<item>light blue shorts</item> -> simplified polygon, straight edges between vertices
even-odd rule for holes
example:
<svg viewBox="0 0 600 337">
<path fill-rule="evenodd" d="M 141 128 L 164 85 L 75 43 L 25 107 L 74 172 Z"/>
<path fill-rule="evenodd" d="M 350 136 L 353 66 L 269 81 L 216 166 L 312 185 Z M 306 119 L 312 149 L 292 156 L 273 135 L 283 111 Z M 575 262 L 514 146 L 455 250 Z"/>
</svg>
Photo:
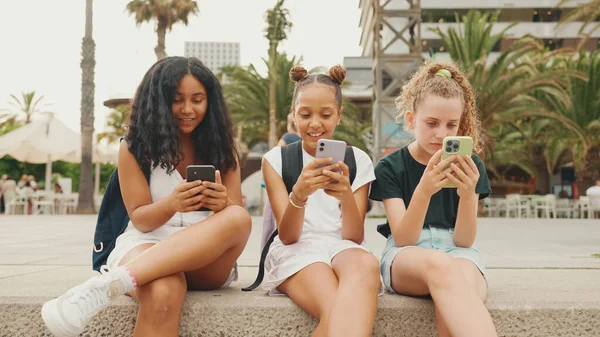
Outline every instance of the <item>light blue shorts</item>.
<svg viewBox="0 0 600 337">
<path fill-rule="evenodd" d="M 391 286 L 391 270 L 392 264 L 397 254 L 404 249 L 411 247 L 418 247 L 440 251 L 447 253 L 455 258 L 462 258 L 473 262 L 478 268 L 482 274 L 487 284 L 487 280 L 485 267 L 479 251 L 473 247 L 467 248 L 457 247 L 454 242 L 453 238 L 454 228 L 450 228 L 441 226 L 427 225 L 422 230 L 421 234 L 416 246 L 406 246 L 400 247 L 396 246 L 392 235 L 389 236 L 384 250 L 382 254 L 380 269 L 384 284 L 387 290 L 392 293 L 395 293 Z"/>
</svg>

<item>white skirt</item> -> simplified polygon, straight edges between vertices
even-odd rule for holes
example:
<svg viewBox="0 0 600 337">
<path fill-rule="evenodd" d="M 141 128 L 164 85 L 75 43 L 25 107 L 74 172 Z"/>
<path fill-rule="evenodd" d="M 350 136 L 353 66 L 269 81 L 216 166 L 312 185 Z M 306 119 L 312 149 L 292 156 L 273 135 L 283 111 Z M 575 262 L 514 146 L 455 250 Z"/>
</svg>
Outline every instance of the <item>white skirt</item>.
<svg viewBox="0 0 600 337">
<path fill-rule="evenodd" d="M 358 248 L 371 253 L 365 246 L 356 243 L 350 240 L 344 240 L 336 236 L 323 233 L 311 233 L 307 234 L 303 234 L 297 242 L 289 245 L 285 245 L 280 241 L 278 235 L 273 242 L 265 259 L 265 279 L 262 288 L 269 291 L 269 295 L 276 296 L 286 295 L 277 290 L 277 287 L 290 277 L 309 265 L 319 262 L 324 263 L 331 267 L 331 262 L 336 255 L 345 250 L 354 248 Z M 378 295 L 383 295 L 383 282 Z"/>
<path fill-rule="evenodd" d="M 178 227 L 166 224 L 150 232 L 142 232 L 136 229 L 130 221 L 125 232 L 118 237 L 114 248 L 107 259 L 107 266 L 110 268 L 118 266 L 126 255 L 134 248 L 143 244 L 156 244 L 171 235 L 186 228 L 188 226 Z M 237 262 L 232 269 L 228 279 L 222 287 L 228 287 L 232 282 L 237 281 L 238 277 L 237 266 Z"/>
</svg>

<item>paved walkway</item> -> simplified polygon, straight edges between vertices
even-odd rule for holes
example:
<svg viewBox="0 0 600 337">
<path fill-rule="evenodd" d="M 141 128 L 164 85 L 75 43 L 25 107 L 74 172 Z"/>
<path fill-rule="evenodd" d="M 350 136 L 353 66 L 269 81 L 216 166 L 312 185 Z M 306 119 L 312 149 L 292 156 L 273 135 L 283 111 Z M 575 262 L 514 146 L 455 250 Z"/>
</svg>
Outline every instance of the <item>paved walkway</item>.
<svg viewBox="0 0 600 337">
<path fill-rule="evenodd" d="M 489 270 L 490 284 L 487 304 L 501 336 L 575 336 L 600 337 L 600 258 L 591 256 L 600 252 L 600 220 L 552 220 L 480 219 L 477 246 L 482 252 Z M 90 269 L 92 242 L 95 216 L 0 216 L 0 336 L 48 336 L 39 317 L 40 305 L 49 298 L 63 294 L 65 290 L 97 274 Z M 180 336 L 307 336 L 316 323 L 286 298 L 266 297 L 264 291 L 242 293 L 237 289 L 251 283 L 257 271 L 262 219 L 255 216 L 250 240 L 240 259 L 240 279 L 231 289 L 212 292 L 193 292 L 188 295 L 181 323 Z M 432 301 L 385 294 L 379 301 L 374 336 L 435 336 Z M 95 320 L 86 336 L 104 336 L 108 330 L 112 336 L 131 336 L 136 308 L 131 299 L 123 297 Z M 368 219 L 366 226 L 366 245 L 379 257 L 386 241 L 374 229 L 384 219 Z"/>
<path fill-rule="evenodd" d="M 595 268 L 600 269 L 600 258 L 594 258 L 591 254 L 600 253 L 600 220 L 546 219 L 526 219 L 480 218 L 479 229 L 476 245 L 482 253 L 488 268 Z M 70 215 L 72 216 L 0 216 L 0 278 L 17 275 L 15 270 L 11 273 L 2 269 L 8 266 L 27 266 L 29 271 L 52 266 L 89 266 L 91 262 L 91 254 L 93 235 L 96 217 L 90 216 Z M 241 266 L 258 266 L 262 221 L 262 217 L 253 217 L 253 229 L 248 244 L 239 261 Z M 376 232 L 376 225 L 382 223 L 385 219 L 377 218 L 369 218 L 366 222 L 366 245 L 380 258 L 386 239 Z"/>
</svg>

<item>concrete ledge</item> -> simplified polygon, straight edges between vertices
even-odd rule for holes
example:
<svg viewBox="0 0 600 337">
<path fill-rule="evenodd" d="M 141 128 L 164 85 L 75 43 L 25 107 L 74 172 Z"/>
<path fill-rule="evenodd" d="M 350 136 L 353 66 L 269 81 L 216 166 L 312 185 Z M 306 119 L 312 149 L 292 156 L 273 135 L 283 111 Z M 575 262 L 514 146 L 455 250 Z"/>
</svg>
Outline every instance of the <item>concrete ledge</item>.
<svg viewBox="0 0 600 337">
<path fill-rule="evenodd" d="M 496 269 L 489 272 L 491 281 L 487 305 L 493 317 L 500 336 L 566 336 L 595 337 L 600 336 L 600 292 L 599 288 L 600 270 Z M 189 293 L 181 317 L 180 336 L 309 336 L 316 325 L 315 321 L 291 302 L 288 297 L 270 297 L 262 290 L 246 293 L 238 289 L 246 285 L 254 275 L 255 268 L 243 268 L 241 280 L 231 288 L 214 291 Z M 66 291 L 64 284 L 75 284 L 88 275 L 88 271 L 81 270 L 66 277 L 63 268 L 44 272 L 46 278 L 21 276 L 22 287 L 29 289 L 27 294 L 21 292 L 18 284 L 13 284 L 16 288 L 11 292 L 6 286 L 19 282 L 16 278 L 0 279 L 0 336 L 50 336 L 44 327 L 39 313 L 43 302 Z M 432 302 L 429 300 L 386 294 L 379 299 L 374 336 L 437 336 Z M 83 336 L 131 336 L 135 322 L 137 309 L 135 302 L 130 298 L 122 297 L 96 317 Z M 58 278 L 63 285 L 47 285 Z M 39 287 L 32 287 L 31 281 L 37 282 Z"/>
</svg>

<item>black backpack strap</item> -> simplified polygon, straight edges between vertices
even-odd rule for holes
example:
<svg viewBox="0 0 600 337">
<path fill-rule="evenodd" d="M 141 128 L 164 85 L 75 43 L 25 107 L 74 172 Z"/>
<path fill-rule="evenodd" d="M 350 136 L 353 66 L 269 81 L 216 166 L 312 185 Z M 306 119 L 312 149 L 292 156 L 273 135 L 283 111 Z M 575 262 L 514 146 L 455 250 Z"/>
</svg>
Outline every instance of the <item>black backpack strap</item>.
<svg viewBox="0 0 600 337">
<path fill-rule="evenodd" d="M 301 173 L 303 168 L 303 164 L 302 141 L 298 141 L 290 144 L 281 148 L 282 168 L 282 178 L 286 186 L 287 192 L 291 193 L 294 186 Z"/>
<path fill-rule="evenodd" d="M 348 166 L 349 170 L 349 175 L 350 185 L 352 185 L 356 177 L 357 170 L 355 157 L 354 153 L 353 148 L 352 146 L 348 146 L 347 145 L 344 159 L 344 163 Z"/>
<path fill-rule="evenodd" d="M 265 267 L 264 266 L 267 254 L 268 254 L 269 248 L 272 243 L 274 239 L 278 234 L 278 230 L 276 229 L 271 235 L 265 245 L 261 253 L 260 259 L 259 266 L 258 274 L 253 284 L 240 290 L 245 291 L 251 291 L 258 287 L 262 283 L 264 276 L 264 271 Z"/>
<path fill-rule="evenodd" d="M 291 193 L 292 189 L 301 173 L 303 168 L 302 141 L 297 141 L 281 148 L 282 172 L 282 178 L 286 186 L 288 193 Z M 250 291 L 255 289 L 261 284 L 264 277 L 264 268 L 265 260 L 269 250 L 270 246 L 278 234 L 278 230 L 276 229 L 271 235 L 262 250 L 260 258 L 258 275 L 253 284 L 242 289 L 242 291 Z"/>
</svg>

